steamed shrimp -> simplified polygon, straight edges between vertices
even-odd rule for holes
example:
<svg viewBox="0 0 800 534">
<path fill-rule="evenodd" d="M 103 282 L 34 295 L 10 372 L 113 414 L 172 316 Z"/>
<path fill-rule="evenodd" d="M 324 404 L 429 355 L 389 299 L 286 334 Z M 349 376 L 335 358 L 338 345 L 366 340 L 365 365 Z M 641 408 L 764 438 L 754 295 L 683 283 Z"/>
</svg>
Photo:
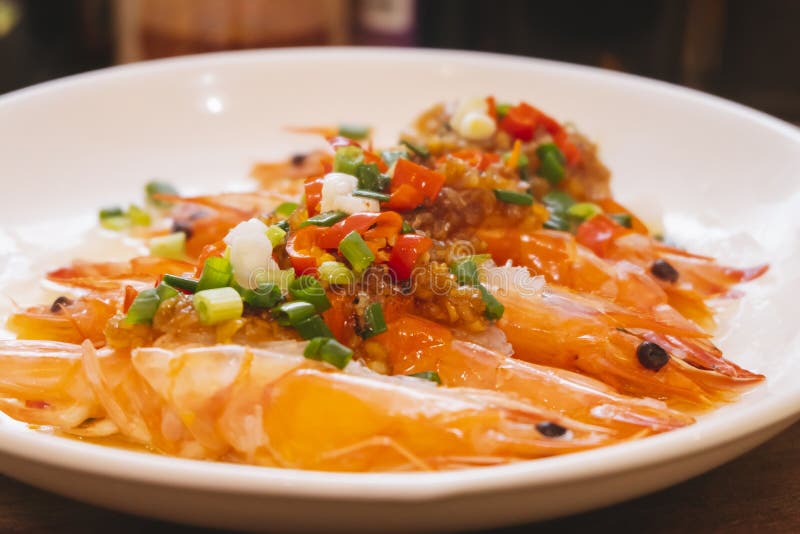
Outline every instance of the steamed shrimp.
<svg viewBox="0 0 800 534">
<path fill-rule="evenodd" d="M 671 356 L 663 366 L 656 370 L 647 369 L 638 358 L 637 351 L 649 334 L 705 342 L 708 336 L 699 331 L 685 330 L 681 332 L 641 313 L 629 312 L 597 299 L 590 299 L 550 286 L 535 295 L 498 291 L 497 296 L 505 307 L 505 314 L 497 324 L 513 347 L 517 358 L 536 363 L 580 372 L 609 384 L 622 393 L 638 396 L 650 396 L 667 402 L 670 406 L 692 411 L 711 407 L 715 403 L 733 400 L 742 387 L 763 380 L 763 376 L 730 366 L 720 353 L 705 352 L 704 357 L 721 362 L 716 368 L 696 361 L 692 351 L 679 351 L 668 345 L 663 347 Z M 736 368 L 736 373 L 722 374 L 726 370 Z M 699 342 L 694 348 L 699 351 L 703 348 Z"/>
<path fill-rule="evenodd" d="M 614 431 L 621 436 L 641 436 L 673 429 L 693 423 L 693 418 L 668 408 L 661 402 L 650 399 L 639 399 L 623 396 L 601 382 L 568 371 L 536 365 L 507 356 L 473 342 L 457 339 L 449 329 L 431 321 L 412 315 L 405 315 L 390 323 L 386 333 L 376 338 L 374 342 L 381 345 L 391 373 L 405 375 L 435 370 L 444 385 L 451 387 L 470 387 L 494 390 L 514 394 L 533 405 L 558 412 L 573 419 L 590 424 L 599 424 Z"/>
<path fill-rule="evenodd" d="M 302 357 L 302 343 L 280 343 L 251 349 L 235 345 L 183 349 L 141 348 L 129 353 L 95 349 L 89 345 L 18 341 L 0 343 L 1 410 L 17 419 L 53 427 L 64 432 L 97 437 L 118 435 L 155 450 L 187 457 L 297 468 L 340 471 L 422 470 L 493 464 L 551 455 L 610 444 L 618 439 L 601 427 L 577 422 L 553 410 L 534 406 L 501 393 L 468 388 L 438 388 L 419 379 L 379 376 L 354 363 L 344 371 Z"/>
</svg>

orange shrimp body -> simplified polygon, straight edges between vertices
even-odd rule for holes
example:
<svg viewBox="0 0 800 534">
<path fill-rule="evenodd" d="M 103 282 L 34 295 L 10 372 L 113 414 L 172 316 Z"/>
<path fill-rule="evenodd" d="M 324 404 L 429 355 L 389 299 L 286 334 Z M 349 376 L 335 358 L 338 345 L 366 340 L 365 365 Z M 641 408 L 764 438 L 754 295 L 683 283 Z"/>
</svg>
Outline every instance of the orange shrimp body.
<svg viewBox="0 0 800 534">
<path fill-rule="evenodd" d="M 541 366 L 511 358 L 472 342 L 456 339 L 450 330 L 433 322 L 411 315 L 406 315 L 389 324 L 388 332 L 375 339 L 387 350 L 392 373 L 405 375 L 436 370 L 444 385 L 451 387 L 468 387 L 488 389 L 514 394 L 533 405 L 558 412 L 573 419 L 591 424 L 599 424 L 614 431 L 620 436 L 639 436 L 678 428 L 693 423 L 693 418 L 668 408 L 663 403 L 650 399 L 637 399 L 621 395 L 603 383 L 569 371 Z"/>
<path fill-rule="evenodd" d="M 517 357 L 531 362 L 580 372 L 609 384 L 621 392 L 637 396 L 651 396 L 666 402 L 671 406 L 692 412 L 735 398 L 742 386 L 762 380 L 764 376 L 739 370 L 731 376 L 720 372 L 726 370 L 722 364 L 715 371 L 708 365 L 694 366 L 689 351 L 672 351 L 667 364 L 656 371 L 644 367 L 637 358 L 637 349 L 645 337 L 634 334 L 639 330 L 694 340 L 707 338 L 700 331 L 679 331 L 644 314 L 615 309 L 613 304 L 578 296 L 566 291 L 548 287 L 537 295 L 523 295 L 508 291 L 497 291 L 497 296 L 505 307 L 505 313 L 497 325 L 506 335 Z M 708 353 L 707 357 L 724 362 L 721 355 Z"/>
<path fill-rule="evenodd" d="M 194 458 L 213 459 L 309 469 L 343 471 L 426 470 L 501 463 L 568 452 L 614 443 L 616 438 L 603 428 L 574 421 L 558 413 L 534 406 L 498 392 L 466 388 L 438 388 L 419 379 L 379 376 L 354 363 L 344 372 L 301 356 L 303 344 L 287 342 L 251 349 L 235 345 L 182 349 L 144 348 L 128 353 L 62 343 L 14 341 L 0 343 L 1 409 L 13 418 L 52 426 L 64 432 L 100 436 L 122 435 L 131 441 L 168 453 Z M 565 433 L 549 437 L 539 427 L 556 423 Z"/>
</svg>

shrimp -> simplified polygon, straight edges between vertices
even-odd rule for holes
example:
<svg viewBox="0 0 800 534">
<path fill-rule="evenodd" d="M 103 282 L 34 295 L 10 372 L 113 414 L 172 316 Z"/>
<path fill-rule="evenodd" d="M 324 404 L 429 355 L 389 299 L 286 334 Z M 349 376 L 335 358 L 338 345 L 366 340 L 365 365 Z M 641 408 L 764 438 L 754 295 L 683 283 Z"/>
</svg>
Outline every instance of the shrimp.
<svg viewBox="0 0 800 534">
<path fill-rule="evenodd" d="M 713 258 L 694 254 L 663 244 L 645 234 L 623 227 L 605 215 L 598 215 L 579 225 L 576 237 L 577 242 L 587 247 L 600 257 L 612 262 L 626 261 L 645 269 L 668 295 L 670 304 L 685 316 L 713 326 L 712 316 L 705 305 L 705 300 L 716 297 L 732 295 L 731 288 L 736 284 L 760 278 L 768 269 L 768 264 L 742 269 L 720 265 Z M 668 269 L 669 273 L 659 273 L 657 262 Z"/>
<path fill-rule="evenodd" d="M 518 358 L 535 363 L 576 371 L 602 381 L 623 393 L 636 396 L 651 396 L 664 401 L 672 407 L 694 413 L 718 403 L 733 400 L 742 387 L 763 380 L 762 375 L 742 370 L 725 361 L 719 352 L 703 352 L 704 361 L 698 362 L 693 351 L 701 351 L 708 338 L 700 330 L 684 330 L 681 334 L 676 327 L 661 323 L 651 315 L 626 310 L 602 299 L 578 295 L 549 285 L 536 294 L 524 294 L 494 285 L 493 291 L 505 308 L 505 313 L 497 325 L 506 335 Z M 650 333 L 662 339 L 702 341 L 691 345 L 694 350 L 674 350 L 676 345 L 661 347 L 670 351 L 668 362 L 657 370 L 648 369 L 638 360 L 637 349 Z M 708 359 L 720 363 L 715 366 L 709 364 Z M 736 373 L 725 373 L 731 369 L 736 369 Z"/>
<path fill-rule="evenodd" d="M 66 286 L 91 290 L 96 294 L 117 291 L 129 285 L 137 289 L 149 288 L 165 274 L 183 275 L 193 273 L 197 267 L 192 263 L 179 260 L 147 256 L 133 258 L 127 261 L 111 262 L 94 262 L 76 261 L 72 265 L 54 270 L 47 273 L 47 280 Z"/>
<path fill-rule="evenodd" d="M 568 371 L 536 365 L 507 356 L 472 342 L 457 339 L 451 330 L 434 322 L 412 315 L 405 315 L 390 323 L 387 332 L 371 341 L 382 346 L 392 373 L 405 375 L 429 371 L 436 371 L 443 384 L 449 387 L 472 387 L 514 394 L 535 406 L 557 411 L 563 415 L 588 424 L 601 425 L 614 431 L 620 436 L 640 436 L 674 429 L 693 423 L 693 418 L 670 409 L 663 403 L 652 399 L 638 399 L 621 395 L 603 383 Z"/>
<path fill-rule="evenodd" d="M 70 344 L 35 341 L 0 342 L 0 410 L 19 420 L 53 427 L 67 433 L 122 437 L 155 450 L 187 457 L 296 468 L 341 471 L 427 470 L 502 463 L 592 448 L 616 442 L 618 438 L 604 428 L 572 420 L 554 410 L 537 407 L 504 393 L 467 388 L 441 388 L 414 378 L 380 376 L 353 362 L 342 372 L 324 363 L 302 358 L 303 343 L 285 342 L 252 348 L 232 344 L 199 348 L 139 348 L 130 353 Z"/>
<path fill-rule="evenodd" d="M 742 270 L 719 266 L 710 258 L 692 255 L 663 245 L 642 234 L 627 230 L 605 217 L 597 216 L 581 225 L 577 238 L 566 232 L 544 230 L 525 233 L 514 230 L 481 229 L 477 235 L 487 244 L 488 250 L 497 263 L 509 262 L 526 267 L 535 275 L 543 275 L 549 282 L 605 298 L 632 309 L 650 312 L 659 309 L 664 310 L 666 305 L 687 318 L 708 329 L 714 328 L 713 313 L 704 300 L 726 293 L 733 284 L 757 278 L 766 270 L 766 266 Z M 590 239 L 585 225 L 596 226 L 606 223 L 604 219 L 627 233 L 617 241 L 614 250 L 601 247 L 597 239 Z M 664 281 L 653 274 L 651 267 L 656 259 L 667 261 L 681 273 L 679 283 Z M 606 256 L 597 256 L 602 251 Z"/>
<path fill-rule="evenodd" d="M 92 296 L 79 299 L 64 305 L 43 305 L 30 307 L 13 313 L 8 319 L 6 325 L 8 329 L 16 334 L 19 339 L 32 339 L 58 341 L 69 343 L 80 343 L 87 339 L 97 346 L 102 346 L 105 342 L 104 330 L 109 320 L 117 311 L 117 304 L 112 300 Z"/>
</svg>

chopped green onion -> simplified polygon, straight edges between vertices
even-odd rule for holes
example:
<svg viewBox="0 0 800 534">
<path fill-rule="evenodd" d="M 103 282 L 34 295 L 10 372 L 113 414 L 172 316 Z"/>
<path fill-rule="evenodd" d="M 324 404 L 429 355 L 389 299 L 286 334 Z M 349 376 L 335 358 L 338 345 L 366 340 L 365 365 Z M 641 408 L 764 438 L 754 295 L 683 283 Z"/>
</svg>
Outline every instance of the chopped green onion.
<svg viewBox="0 0 800 534">
<path fill-rule="evenodd" d="M 127 214 L 133 226 L 150 226 L 152 221 L 149 213 L 143 209 L 133 204 L 132 203 L 129 207 Z"/>
<path fill-rule="evenodd" d="M 339 250 L 344 257 L 349 261 L 353 269 L 356 273 L 360 273 L 370 266 L 375 259 L 374 255 L 358 232 L 354 230 L 345 236 L 339 244 Z"/>
<path fill-rule="evenodd" d="M 196 293 L 197 289 L 198 282 L 195 280 L 174 275 L 170 274 L 165 274 L 163 277 L 163 281 L 170 286 L 178 289 L 192 293 Z"/>
<path fill-rule="evenodd" d="M 288 217 L 298 208 L 298 204 L 293 202 L 284 202 L 277 207 L 274 212 L 277 216 Z"/>
<path fill-rule="evenodd" d="M 280 288 L 274 283 L 260 283 L 256 289 L 242 288 L 238 286 L 234 288 L 240 293 L 243 301 L 251 307 L 260 308 L 271 308 L 277 304 L 282 298 L 282 294 Z"/>
<path fill-rule="evenodd" d="M 182 259 L 185 255 L 186 234 L 183 232 L 175 232 L 168 235 L 155 237 L 150 240 L 149 246 L 150 254 L 159 257 L 175 259 Z"/>
<path fill-rule="evenodd" d="M 550 217 L 543 225 L 544 228 L 547 229 L 563 231 L 570 231 L 571 227 L 569 222 L 560 216 L 553 214 L 552 213 Z"/>
<path fill-rule="evenodd" d="M 294 326 L 298 333 L 306 340 L 321 337 L 332 338 L 333 335 L 325 323 L 320 315 L 314 315 L 297 323 Z"/>
<path fill-rule="evenodd" d="M 498 320 L 503 316 L 504 310 L 504 306 L 480 283 L 478 287 L 485 305 L 484 315 L 491 320 Z"/>
<path fill-rule="evenodd" d="M 243 312 L 243 302 L 241 297 L 237 291 L 231 287 L 218 287 L 218 288 L 202 290 L 195 293 L 193 300 L 193 304 L 201 322 L 206 325 L 214 325 L 222 322 L 240 318 Z"/>
<path fill-rule="evenodd" d="M 632 228 L 632 215 L 625 213 L 618 213 L 614 214 L 610 214 L 609 217 L 622 226 L 628 228 Z"/>
<path fill-rule="evenodd" d="M 301 228 L 311 225 L 325 227 L 329 227 L 342 220 L 347 217 L 346 213 L 338 211 L 333 211 L 329 212 L 325 212 L 309 218 L 300 225 Z"/>
<path fill-rule="evenodd" d="M 456 276 L 457 282 L 461 285 L 475 286 L 479 283 L 478 270 L 476 263 L 470 257 L 457 262 L 451 266 L 451 272 Z"/>
<path fill-rule="evenodd" d="M 161 303 L 180 294 L 178 290 L 163 282 L 161 282 L 156 288 L 156 292 Z"/>
<path fill-rule="evenodd" d="M 346 266 L 343 263 L 334 261 L 325 261 L 318 268 L 319 276 L 321 280 L 325 281 L 329 284 L 336 285 L 348 285 L 354 282 L 355 278 L 353 272 Z"/>
<path fill-rule="evenodd" d="M 123 230 L 129 227 L 131 223 L 130 219 L 123 211 L 121 207 L 117 206 L 104 208 L 99 211 L 99 218 L 101 226 L 107 229 L 117 231 Z"/>
<path fill-rule="evenodd" d="M 438 373 L 434 371 L 425 371 L 423 372 L 415 373 L 407 376 L 427 380 L 435 383 L 441 385 L 441 379 Z"/>
<path fill-rule="evenodd" d="M 403 221 L 400 233 L 403 234 L 411 234 L 416 233 L 415 229 L 406 221 Z"/>
<path fill-rule="evenodd" d="M 283 220 L 279 222 L 274 225 L 287 232 L 290 230 L 290 226 L 288 221 L 287 220 Z"/>
<path fill-rule="evenodd" d="M 108 218 L 124 216 L 125 214 L 123 210 L 120 206 L 111 206 L 113 207 L 102 208 L 99 212 L 99 216 L 100 220 L 106 219 Z"/>
<path fill-rule="evenodd" d="M 352 192 L 353 197 L 359 197 L 377 200 L 380 202 L 388 202 L 390 198 L 390 194 L 381 193 L 379 192 L 361 189 L 357 189 Z"/>
<path fill-rule="evenodd" d="M 529 206 L 533 204 L 534 197 L 527 193 L 508 190 L 495 189 L 494 192 L 496 198 L 501 201 L 506 203 L 518 205 Z"/>
<path fill-rule="evenodd" d="M 554 143 L 545 143 L 536 148 L 536 152 L 540 162 L 538 173 L 552 184 L 557 184 L 563 179 L 565 171 L 564 166 L 566 160 L 560 149 Z"/>
<path fill-rule="evenodd" d="M 364 327 L 359 333 L 363 339 L 367 339 L 383 333 L 387 331 L 387 327 L 380 302 L 374 302 L 365 308 L 364 317 L 365 324 Z"/>
<path fill-rule="evenodd" d="M 290 268 L 280 270 L 276 270 L 272 269 L 264 271 L 260 271 L 256 273 L 255 284 L 258 286 L 268 283 L 278 286 L 282 294 L 287 294 L 289 285 L 295 280 L 295 274 L 294 269 Z"/>
<path fill-rule="evenodd" d="M 110 216 L 112 217 L 101 218 L 100 222 L 101 226 L 109 230 L 120 231 L 129 228 L 131 222 L 129 217 L 125 216 Z"/>
<path fill-rule="evenodd" d="M 206 259 L 202 272 L 197 284 L 197 292 L 215 288 L 222 288 L 230 285 L 233 277 L 232 267 L 229 260 L 222 257 L 213 256 Z"/>
<path fill-rule="evenodd" d="M 369 164 L 361 164 L 357 166 L 355 174 L 358 180 L 358 189 L 379 192 L 384 191 L 388 186 L 391 180 L 389 176 L 382 174 L 374 162 Z"/>
<path fill-rule="evenodd" d="M 513 106 L 508 103 L 496 103 L 495 107 L 496 114 L 499 120 L 505 117 Z"/>
<path fill-rule="evenodd" d="M 294 299 L 304 301 L 313 304 L 317 312 L 321 313 L 332 307 L 324 289 L 318 280 L 312 276 L 304 275 L 297 278 L 290 283 L 288 288 L 289 292 Z"/>
<path fill-rule="evenodd" d="M 411 150 L 415 154 L 423 158 L 427 158 L 430 157 L 430 153 L 428 149 L 423 145 L 419 145 L 409 141 L 405 140 L 401 140 L 401 144 L 405 146 Z"/>
<path fill-rule="evenodd" d="M 554 190 L 549 192 L 542 198 L 542 202 L 546 205 L 549 210 L 554 213 L 561 214 L 565 213 L 575 202 L 575 200 L 568 193 L 558 190 Z"/>
<path fill-rule="evenodd" d="M 527 155 L 521 152 L 518 159 L 517 167 L 528 167 L 529 161 Z M 505 164 L 511 156 L 512 152 L 507 152 L 502 155 L 502 160 Z"/>
<path fill-rule="evenodd" d="M 581 202 L 572 205 L 567 210 L 568 215 L 582 220 L 586 220 L 596 215 L 603 213 L 602 207 L 590 202 Z"/>
<path fill-rule="evenodd" d="M 287 232 L 280 227 L 276 224 L 274 225 L 270 225 L 267 229 L 266 234 L 271 243 L 274 248 L 284 243 L 285 238 Z"/>
<path fill-rule="evenodd" d="M 355 176 L 358 166 L 362 164 L 364 159 L 363 150 L 357 146 L 345 146 L 337 148 L 334 159 L 333 168 L 333 172 L 341 172 Z"/>
<path fill-rule="evenodd" d="M 390 150 L 382 151 L 380 155 L 381 157 L 388 167 L 390 167 L 399 159 L 408 159 L 408 152 L 404 149 L 402 150 Z"/>
<path fill-rule="evenodd" d="M 310 340 L 304 351 L 305 358 L 324 361 L 340 369 L 344 369 L 353 357 L 353 350 L 340 343 L 335 339 L 323 337 L 315 337 Z"/>
<path fill-rule="evenodd" d="M 276 307 L 272 310 L 272 314 L 280 325 L 285 326 L 293 326 L 302 321 L 316 315 L 316 309 L 312 303 L 299 300 L 284 303 Z"/>
<path fill-rule="evenodd" d="M 177 195 L 179 194 L 176 188 L 169 183 L 158 181 L 152 181 L 146 184 L 145 189 L 147 198 L 150 203 L 157 207 L 164 208 L 172 206 L 172 202 L 154 198 L 156 195 Z"/>
<path fill-rule="evenodd" d="M 151 324 L 154 316 L 160 304 L 160 300 L 156 288 L 150 288 L 139 292 L 131 304 L 125 317 L 124 322 L 131 325 L 136 324 Z"/>
<path fill-rule="evenodd" d="M 370 128 L 364 125 L 350 124 L 341 124 L 338 131 L 338 135 L 351 139 L 356 140 L 366 139 L 370 133 Z"/>
</svg>

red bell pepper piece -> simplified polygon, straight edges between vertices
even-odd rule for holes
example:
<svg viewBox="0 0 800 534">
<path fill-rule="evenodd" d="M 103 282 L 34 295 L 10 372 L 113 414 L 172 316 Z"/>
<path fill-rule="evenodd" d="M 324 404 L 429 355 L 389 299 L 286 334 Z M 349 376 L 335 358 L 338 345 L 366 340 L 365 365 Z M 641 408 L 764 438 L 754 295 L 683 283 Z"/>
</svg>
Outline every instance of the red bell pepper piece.
<svg viewBox="0 0 800 534">
<path fill-rule="evenodd" d="M 316 243 L 320 247 L 326 249 L 337 249 L 343 238 L 352 231 L 356 231 L 367 240 L 379 238 L 388 238 L 398 234 L 402 226 L 402 218 L 398 213 L 391 211 L 379 213 L 357 213 L 350 216 L 328 228 L 320 228 Z"/>
<path fill-rule="evenodd" d="M 576 239 L 579 243 L 591 249 L 596 254 L 601 257 L 605 257 L 612 243 L 615 239 L 632 231 L 620 225 L 615 221 L 603 214 L 599 214 L 592 217 L 583 223 L 577 228 Z"/>
<path fill-rule="evenodd" d="M 319 204 L 321 202 L 323 182 L 323 176 L 319 176 L 317 177 L 310 177 L 305 180 L 305 191 L 306 207 L 309 217 L 318 214 Z"/>
<path fill-rule="evenodd" d="M 409 280 L 418 261 L 422 255 L 432 248 L 433 244 L 432 240 L 428 237 L 417 234 L 403 234 L 398 237 L 392 250 L 388 264 L 396 276 L 398 280 Z"/>
<path fill-rule="evenodd" d="M 306 274 L 313 275 L 317 273 L 317 257 L 314 253 L 313 249 L 317 244 L 320 228 L 315 226 L 310 226 L 290 232 L 285 248 L 296 274 L 299 276 Z"/>
<path fill-rule="evenodd" d="M 394 173 L 390 187 L 391 198 L 386 205 L 390 208 L 403 211 L 416 208 L 426 199 L 432 202 L 439 193 L 445 181 L 445 176 L 438 172 L 404 159 L 400 159 L 396 161 Z"/>
<path fill-rule="evenodd" d="M 500 128 L 508 133 L 513 137 L 525 141 L 530 141 L 533 137 L 542 116 L 541 112 L 535 108 L 524 102 L 521 103 L 511 108 L 502 120 L 500 124 Z"/>
</svg>

